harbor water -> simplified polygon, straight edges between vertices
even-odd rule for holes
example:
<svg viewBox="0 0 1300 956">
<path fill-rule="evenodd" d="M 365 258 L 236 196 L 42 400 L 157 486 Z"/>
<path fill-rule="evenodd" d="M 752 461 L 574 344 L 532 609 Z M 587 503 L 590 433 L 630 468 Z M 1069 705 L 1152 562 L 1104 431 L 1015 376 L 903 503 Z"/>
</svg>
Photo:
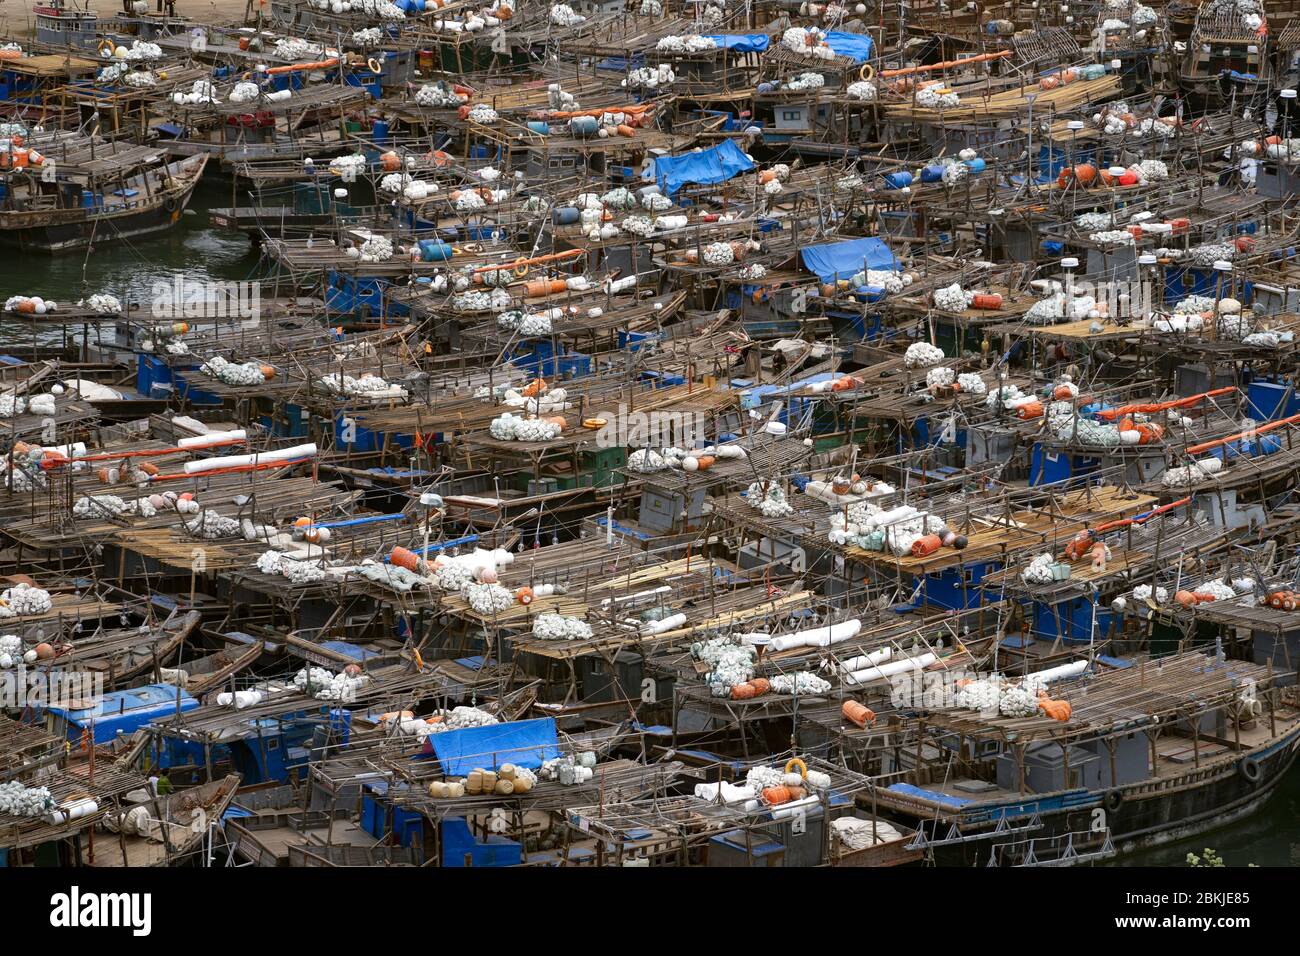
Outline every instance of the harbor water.
<svg viewBox="0 0 1300 956">
<path fill-rule="evenodd" d="M 96 244 L 91 250 L 62 255 L 10 251 L 0 259 L 0 291 L 5 299 L 14 295 L 40 295 L 70 304 L 95 293 L 110 293 L 136 303 L 147 302 L 156 283 L 172 284 L 178 274 L 187 282 L 199 283 L 246 280 L 258 269 L 259 257 L 256 247 L 242 234 L 212 228 L 208 221 L 208 208 L 231 205 L 230 184 L 201 183 L 179 227 L 154 236 L 127 240 L 113 238 Z M 9 343 L 30 344 L 31 328 L 6 323 L 0 318 L 0 328 Z M 44 329 L 37 333 L 46 337 L 62 337 L 62 330 Z"/>
</svg>

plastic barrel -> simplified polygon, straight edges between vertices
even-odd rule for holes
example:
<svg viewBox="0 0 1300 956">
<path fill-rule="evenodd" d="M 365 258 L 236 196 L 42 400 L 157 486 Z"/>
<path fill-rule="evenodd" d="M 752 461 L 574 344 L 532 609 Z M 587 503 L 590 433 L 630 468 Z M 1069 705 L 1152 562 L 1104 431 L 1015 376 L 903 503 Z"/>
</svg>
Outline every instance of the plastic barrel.
<svg viewBox="0 0 1300 956">
<path fill-rule="evenodd" d="M 934 183 L 942 180 L 943 170 L 943 165 L 929 165 L 921 170 L 921 179 L 922 183 Z"/>
<path fill-rule="evenodd" d="M 895 171 L 884 176 L 884 182 L 887 188 L 892 189 L 899 189 L 910 186 L 913 181 L 913 176 L 911 172 L 905 171 Z"/>
<path fill-rule="evenodd" d="M 553 220 L 556 225 L 571 225 L 577 223 L 580 219 L 580 210 L 576 207 L 560 207 L 553 210 Z"/>
<path fill-rule="evenodd" d="M 529 121 L 527 124 L 529 130 L 540 135 L 549 135 L 550 128 L 548 123 L 541 121 Z"/>
<path fill-rule="evenodd" d="M 378 119 L 374 121 L 372 131 L 372 138 L 375 143 L 384 143 L 388 141 L 389 135 L 389 121 Z"/>
<path fill-rule="evenodd" d="M 445 261 L 451 259 L 453 255 L 453 249 L 451 245 L 433 240 L 419 240 L 419 246 L 422 261 L 428 262 Z"/>
</svg>

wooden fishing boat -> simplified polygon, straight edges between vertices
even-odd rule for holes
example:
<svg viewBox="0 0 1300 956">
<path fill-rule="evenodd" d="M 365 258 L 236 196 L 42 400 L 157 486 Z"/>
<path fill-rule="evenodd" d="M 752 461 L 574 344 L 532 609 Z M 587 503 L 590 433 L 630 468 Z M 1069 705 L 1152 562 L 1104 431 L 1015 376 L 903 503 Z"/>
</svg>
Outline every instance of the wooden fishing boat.
<svg viewBox="0 0 1300 956">
<path fill-rule="evenodd" d="M 197 610 L 182 614 L 174 614 L 154 628 L 127 627 L 101 631 L 82 637 L 73 635 L 68 642 L 67 650 L 53 658 L 53 664 L 62 669 L 87 671 L 103 676 L 106 689 L 117 689 L 131 686 L 155 670 L 165 670 L 165 665 L 172 660 L 185 641 L 193 634 L 201 619 Z"/>
<path fill-rule="evenodd" d="M 1222 660 L 1194 651 L 1158 659 L 1130 661 L 1126 666 L 1088 678 L 1052 685 L 1052 694 L 1074 705 L 1065 722 L 1045 716 L 1021 718 L 950 708 L 925 714 L 911 751 L 887 769 L 894 781 L 875 794 L 882 810 L 923 831 L 912 843 L 932 853 L 936 862 L 955 865 L 1069 865 L 1182 839 L 1247 817 L 1270 798 L 1300 752 L 1300 705 L 1293 688 L 1277 687 L 1271 669 L 1237 660 Z M 960 743 L 962 769 L 945 777 L 932 774 L 925 728 Z"/>
<path fill-rule="evenodd" d="M 182 687 L 193 696 L 198 697 L 221 686 L 225 681 L 254 663 L 261 655 L 265 646 L 264 642 L 258 641 L 251 645 L 235 644 L 187 662 L 179 662 L 178 669 L 186 675 Z"/>
<path fill-rule="evenodd" d="M 179 223 L 208 162 L 206 153 L 166 163 L 164 151 L 151 145 L 125 145 L 57 134 L 39 134 L 20 153 L 6 153 L 5 192 L 0 208 L 0 243 L 22 249 L 56 253 L 85 248 L 95 243 L 127 239 L 164 232 Z M 33 166 L 32 150 L 47 161 L 43 166 Z"/>
<path fill-rule="evenodd" d="M 127 794 L 125 813 L 105 824 L 118 827 L 117 840 L 110 837 L 97 842 L 92 865 L 102 867 L 128 866 L 132 867 L 173 866 L 188 862 L 208 865 L 211 861 L 204 858 L 205 847 L 210 853 L 212 833 L 235 795 L 240 779 L 236 773 L 217 780 L 160 797 L 152 797 L 141 790 L 133 793 L 140 798 L 131 806 L 133 794 Z M 145 814 L 123 827 L 123 820 L 136 808 L 144 808 Z"/>
</svg>

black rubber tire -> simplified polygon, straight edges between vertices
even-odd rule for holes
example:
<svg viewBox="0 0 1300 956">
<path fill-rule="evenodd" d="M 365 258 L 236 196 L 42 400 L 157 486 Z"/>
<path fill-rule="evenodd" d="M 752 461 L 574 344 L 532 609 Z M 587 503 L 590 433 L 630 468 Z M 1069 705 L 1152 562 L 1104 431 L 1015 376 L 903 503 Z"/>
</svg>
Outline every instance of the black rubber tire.
<svg viewBox="0 0 1300 956">
<path fill-rule="evenodd" d="M 1239 765 L 1239 770 L 1243 777 L 1249 782 L 1256 785 L 1262 778 L 1262 769 L 1257 759 L 1250 756 L 1242 758 Z"/>
<path fill-rule="evenodd" d="M 1117 789 L 1112 789 L 1106 793 L 1103 801 L 1106 810 L 1111 813 L 1117 812 L 1123 802 L 1123 795 L 1121 791 Z"/>
</svg>

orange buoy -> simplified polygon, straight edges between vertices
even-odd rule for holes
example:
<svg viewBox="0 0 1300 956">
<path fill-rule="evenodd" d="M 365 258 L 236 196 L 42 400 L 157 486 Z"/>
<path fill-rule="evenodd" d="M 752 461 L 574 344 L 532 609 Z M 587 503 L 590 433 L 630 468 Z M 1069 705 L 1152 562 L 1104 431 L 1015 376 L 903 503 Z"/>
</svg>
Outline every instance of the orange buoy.
<svg viewBox="0 0 1300 956">
<path fill-rule="evenodd" d="M 390 553 L 389 558 L 390 563 L 396 566 L 401 567 L 409 571 L 414 572 L 417 570 L 420 560 L 416 554 L 408 549 L 399 546 L 395 546 Z"/>
<path fill-rule="evenodd" d="M 925 557 L 937 551 L 941 546 L 942 542 L 937 534 L 927 534 L 918 539 L 912 544 L 911 551 L 911 555 L 915 557 Z"/>
<path fill-rule="evenodd" d="M 876 717 L 875 713 L 864 705 L 855 700 L 847 699 L 842 705 L 842 714 L 844 718 L 862 729 L 875 722 Z"/>
</svg>

